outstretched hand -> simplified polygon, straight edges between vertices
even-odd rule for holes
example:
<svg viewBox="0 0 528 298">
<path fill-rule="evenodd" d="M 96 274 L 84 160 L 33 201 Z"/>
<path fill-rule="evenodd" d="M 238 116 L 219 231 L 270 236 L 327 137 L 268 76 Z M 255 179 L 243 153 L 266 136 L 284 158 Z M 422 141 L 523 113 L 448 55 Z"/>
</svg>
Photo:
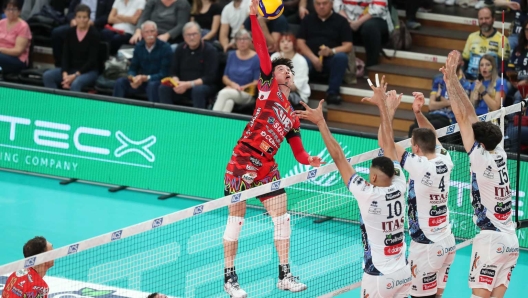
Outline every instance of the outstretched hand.
<svg viewBox="0 0 528 298">
<path fill-rule="evenodd" d="M 392 90 L 387 93 L 387 107 L 389 111 L 396 111 L 400 103 L 403 95 L 403 93 L 402 93 L 398 95 L 395 90 Z"/>
<path fill-rule="evenodd" d="M 322 159 L 318 156 L 310 156 L 308 159 L 310 166 L 315 167 L 319 167 L 324 164 L 326 164 L 326 162 L 322 161 Z"/>
<path fill-rule="evenodd" d="M 454 50 L 449 53 L 445 64 L 446 65 L 439 69 L 443 74 L 443 78 L 445 83 L 448 84 L 450 78 L 454 77 L 458 78 L 457 73 L 457 68 L 459 64 L 460 58 L 460 54 L 461 53 L 456 50 Z"/>
<path fill-rule="evenodd" d="M 324 118 L 323 114 L 322 107 L 324 100 L 324 99 L 319 102 L 318 108 L 314 109 L 310 108 L 307 104 L 302 101 L 299 103 L 306 109 L 305 111 L 301 111 L 299 110 L 295 111 L 296 115 L 301 119 L 304 119 L 309 121 L 317 125 L 325 121 Z"/>
<path fill-rule="evenodd" d="M 259 1 L 257 0 L 251 0 L 250 6 L 249 9 L 250 9 L 249 12 L 250 15 L 258 15 L 258 11 Z"/>
<path fill-rule="evenodd" d="M 414 100 L 412 107 L 415 114 L 420 113 L 423 106 L 425 102 L 425 98 L 422 92 L 413 92 Z"/>
<path fill-rule="evenodd" d="M 374 86 L 370 80 L 368 78 L 368 82 L 371 88 L 374 92 L 373 96 L 369 98 L 367 97 L 363 98 L 362 101 L 367 101 L 376 104 L 378 107 L 384 105 L 386 100 L 387 95 L 386 92 L 387 84 L 385 81 L 385 76 L 382 76 L 381 83 L 381 85 L 379 79 L 378 74 L 375 75 L 376 81 L 376 86 Z"/>
</svg>

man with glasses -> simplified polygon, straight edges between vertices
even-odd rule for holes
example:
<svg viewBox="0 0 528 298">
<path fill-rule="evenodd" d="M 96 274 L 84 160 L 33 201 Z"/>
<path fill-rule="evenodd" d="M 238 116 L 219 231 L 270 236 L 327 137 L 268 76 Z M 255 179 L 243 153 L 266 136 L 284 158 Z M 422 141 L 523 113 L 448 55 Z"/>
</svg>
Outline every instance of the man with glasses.
<svg viewBox="0 0 528 298">
<path fill-rule="evenodd" d="M 180 103 L 185 99 L 191 99 L 193 107 L 205 109 L 207 106 L 207 98 L 214 94 L 215 89 L 214 84 L 217 79 L 218 61 L 218 57 L 217 50 L 209 43 L 201 41 L 201 28 L 196 22 L 190 22 L 184 25 L 183 30 L 184 43 L 178 46 L 174 54 L 171 75 L 174 83 L 170 86 L 162 85 L 159 88 L 159 99 L 161 103 L 170 104 Z"/>
</svg>

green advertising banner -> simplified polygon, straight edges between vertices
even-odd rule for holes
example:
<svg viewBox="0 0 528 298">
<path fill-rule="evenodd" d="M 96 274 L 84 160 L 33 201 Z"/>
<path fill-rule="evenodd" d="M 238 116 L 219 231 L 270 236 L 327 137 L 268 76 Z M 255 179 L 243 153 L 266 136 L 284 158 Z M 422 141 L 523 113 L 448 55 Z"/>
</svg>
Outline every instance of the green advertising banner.
<svg viewBox="0 0 528 298">
<path fill-rule="evenodd" d="M 79 98 L 60 95 L 0 87 L 0 167 L 30 172 L 158 191 L 183 194 L 213 199 L 223 196 L 223 176 L 234 147 L 248 121 L 228 118 Z M 466 153 L 453 152 L 452 156 L 456 167 L 452 176 L 450 204 L 453 227 L 464 238 L 471 237 L 476 231 L 471 219 L 469 170 Z M 347 135 L 333 134 L 344 149 L 346 156 L 353 156 L 377 148 L 377 140 Z M 311 168 L 299 164 L 292 155 L 289 145 L 284 142 L 276 157 L 282 177 L 286 177 L 307 171 Z M 302 129 L 303 146 L 312 155 L 318 155 L 328 162 L 330 160 L 318 131 Z M 302 183 L 298 187 L 306 186 L 302 191 L 320 194 L 322 190 L 336 190 L 344 185 L 338 175 L 321 176 L 319 180 Z M 520 203 L 520 218 L 527 214 L 528 208 L 523 205 L 528 177 L 527 163 L 522 161 Z M 521 229 L 518 236 L 523 247 L 528 247 L 528 240 Z M 369 162 L 357 165 L 359 173 L 367 173 Z M 332 209 L 321 215 L 333 216 Z M 516 161 L 510 160 L 510 168 L 514 167 Z"/>
</svg>

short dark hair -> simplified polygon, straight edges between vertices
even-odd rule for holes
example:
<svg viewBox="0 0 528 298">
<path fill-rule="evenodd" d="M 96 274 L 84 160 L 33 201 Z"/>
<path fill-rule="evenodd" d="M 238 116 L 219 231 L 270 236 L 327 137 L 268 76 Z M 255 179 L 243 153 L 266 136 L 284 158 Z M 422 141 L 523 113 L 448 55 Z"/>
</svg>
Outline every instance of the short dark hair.
<svg viewBox="0 0 528 298">
<path fill-rule="evenodd" d="M 384 156 L 373 158 L 371 167 L 378 169 L 388 176 L 389 178 L 393 177 L 395 172 L 394 165 L 393 161 L 389 158 Z"/>
<path fill-rule="evenodd" d="M 147 298 L 154 298 L 159 294 L 156 292 L 154 293 L 153 293 L 147 296 Z"/>
<path fill-rule="evenodd" d="M 75 11 L 75 15 L 80 12 L 86 12 L 88 15 L 89 18 L 91 14 L 91 10 L 90 7 L 84 4 L 80 4 L 76 6 Z"/>
<path fill-rule="evenodd" d="M 5 1 L 4 9 L 5 8 L 7 8 L 9 6 L 15 7 L 19 10 L 20 10 L 22 5 L 20 0 L 7 0 L 9 1 Z"/>
<path fill-rule="evenodd" d="M 503 136 L 499 127 L 491 122 L 477 122 L 472 125 L 475 141 L 484 145 L 486 150 L 490 151 L 495 149 L 497 145 L 501 142 Z"/>
<path fill-rule="evenodd" d="M 436 142 L 436 134 L 431 129 L 427 128 L 417 128 L 413 130 L 412 135 L 412 139 L 414 143 L 415 144 L 425 153 L 431 153 L 435 152 Z"/>
<path fill-rule="evenodd" d="M 485 6 L 481 8 L 477 11 L 480 12 L 480 11 L 485 9 L 489 10 L 490 13 L 492 18 L 495 19 L 495 7 L 493 6 Z"/>
<path fill-rule="evenodd" d="M 47 241 L 44 237 L 40 236 L 37 236 L 32 239 L 26 242 L 26 243 L 23 247 L 23 254 L 25 258 L 40 254 L 41 253 L 46 252 L 47 248 Z"/>
<path fill-rule="evenodd" d="M 283 65 L 288 67 L 293 75 L 295 75 L 295 73 L 293 69 L 293 64 L 291 60 L 292 59 L 284 58 L 277 58 L 272 61 L 272 72 L 274 71 L 277 66 Z"/>
</svg>

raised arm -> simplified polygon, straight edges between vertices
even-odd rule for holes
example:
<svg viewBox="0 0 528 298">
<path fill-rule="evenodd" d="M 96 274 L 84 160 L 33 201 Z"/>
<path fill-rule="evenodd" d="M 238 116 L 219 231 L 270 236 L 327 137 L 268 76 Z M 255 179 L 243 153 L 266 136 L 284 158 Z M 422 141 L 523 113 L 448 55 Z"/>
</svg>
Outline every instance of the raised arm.
<svg viewBox="0 0 528 298">
<path fill-rule="evenodd" d="M 392 90 L 388 92 L 387 99 L 387 106 L 389 115 L 389 119 L 390 123 L 393 123 L 394 116 L 397 109 L 401 101 L 403 94 L 398 95 L 395 90 Z M 405 149 L 399 145 L 395 143 L 397 157 L 399 161 L 403 155 L 405 151 Z M 385 147 L 383 145 L 383 140 L 380 138 L 378 138 L 378 144 L 381 148 Z M 382 126 L 380 125 L 378 133 L 378 135 L 382 135 Z"/>
<path fill-rule="evenodd" d="M 312 109 L 301 100 L 301 104 L 305 107 L 306 111 L 296 111 L 296 113 L 301 119 L 305 119 L 317 125 L 321 134 L 327 150 L 331 156 L 339 171 L 345 184 L 347 186 L 351 178 L 356 172 L 353 168 L 348 162 L 346 158 L 342 149 L 339 144 L 332 135 L 324 119 L 322 109 L 322 105 L 325 100 L 321 100 L 317 109 Z"/>
<path fill-rule="evenodd" d="M 394 161 L 398 161 L 394 140 L 392 126 L 390 119 L 386 101 L 387 101 L 387 97 L 386 92 L 387 83 L 385 83 L 385 76 L 382 77 L 381 84 L 379 83 L 378 74 L 376 74 L 376 86 L 374 86 L 370 80 L 368 80 L 370 86 L 374 92 L 374 95 L 370 98 L 363 98 L 362 101 L 368 101 L 373 103 L 377 105 L 379 109 L 380 113 L 381 122 L 380 127 L 380 133 L 378 137 L 381 141 L 381 148 L 384 152 L 384 155 Z"/>
<path fill-rule="evenodd" d="M 474 108 L 471 104 L 467 95 L 460 83 L 456 71 L 457 66 L 460 55 L 459 51 L 452 51 L 447 58 L 446 65 L 440 69 L 443 74 L 449 96 L 451 107 L 459 126 L 464 146 L 468 153 L 471 149 L 475 141 L 472 126 L 472 124 L 478 121 Z"/>
<path fill-rule="evenodd" d="M 424 104 L 425 100 L 423 93 L 419 92 L 413 92 L 414 100 L 412 107 L 419 127 L 422 128 L 427 128 L 431 130 L 436 134 L 436 130 L 434 127 L 429 121 L 423 114 L 421 110 Z M 438 145 L 442 144 L 438 141 L 438 137 L 437 136 L 436 143 Z"/>
<path fill-rule="evenodd" d="M 250 9 L 250 15 L 252 35 L 254 47 L 257 54 L 259 58 L 261 71 L 266 75 L 270 75 L 272 70 L 272 65 L 265 38 L 259 23 L 257 16 L 258 0 L 251 0 Z"/>
</svg>

